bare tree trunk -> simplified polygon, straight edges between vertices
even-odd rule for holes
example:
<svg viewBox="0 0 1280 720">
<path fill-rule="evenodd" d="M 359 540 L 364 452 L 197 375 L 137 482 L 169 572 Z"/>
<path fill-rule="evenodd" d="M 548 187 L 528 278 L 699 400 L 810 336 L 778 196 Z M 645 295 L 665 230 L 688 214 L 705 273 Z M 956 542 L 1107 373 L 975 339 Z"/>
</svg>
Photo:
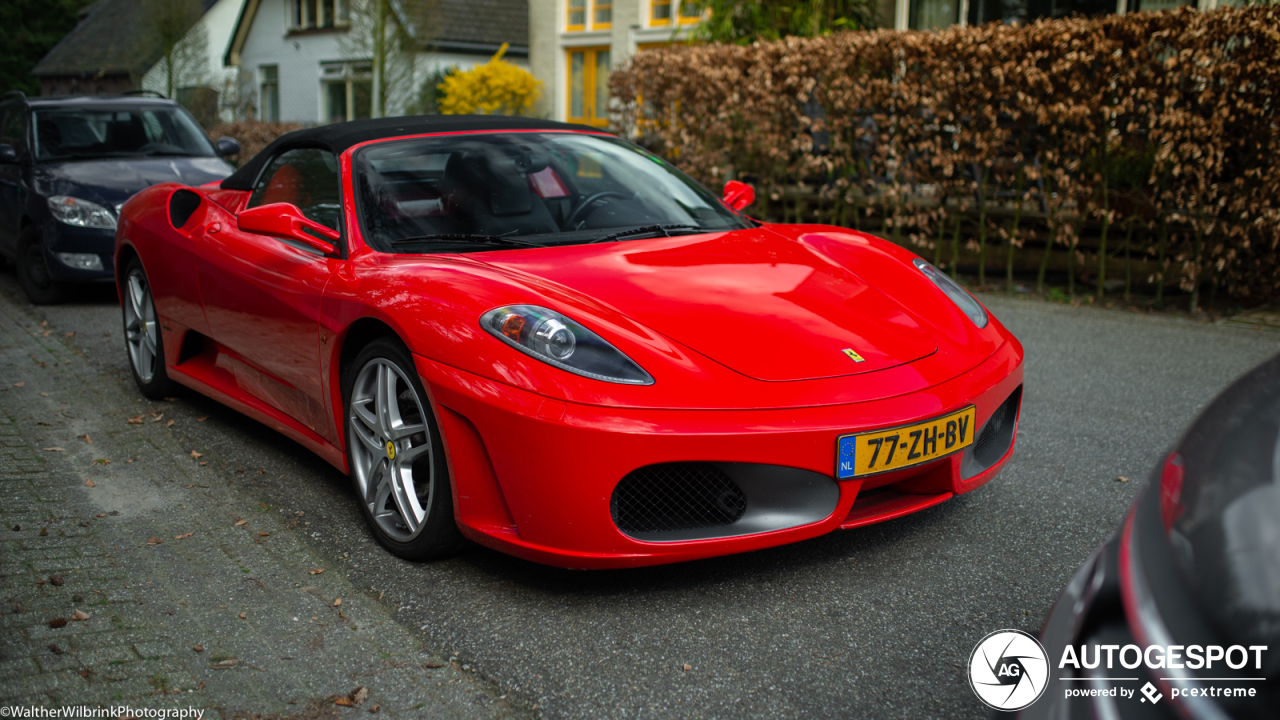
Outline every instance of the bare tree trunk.
<svg viewBox="0 0 1280 720">
<path fill-rule="evenodd" d="M 386 38 L 386 0 L 375 0 L 375 14 L 373 48 L 373 68 L 371 108 L 371 118 L 380 118 L 385 115 L 384 98 L 384 87 L 387 57 Z"/>
</svg>

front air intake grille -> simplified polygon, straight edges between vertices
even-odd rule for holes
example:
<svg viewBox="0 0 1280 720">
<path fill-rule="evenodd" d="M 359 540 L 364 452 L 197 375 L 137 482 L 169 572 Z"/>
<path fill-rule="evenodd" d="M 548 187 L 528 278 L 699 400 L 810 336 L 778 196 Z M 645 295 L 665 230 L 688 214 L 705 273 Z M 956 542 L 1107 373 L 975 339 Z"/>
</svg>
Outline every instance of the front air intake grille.
<svg viewBox="0 0 1280 720">
<path fill-rule="evenodd" d="M 632 535 L 677 531 L 730 525 L 742 517 L 747 507 L 747 499 L 741 488 L 713 463 L 688 462 L 651 465 L 631 472 L 618 483 L 611 498 L 611 514 L 619 530 Z"/>
<path fill-rule="evenodd" d="M 1008 449 L 1013 438 L 1013 430 L 1020 404 L 1021 388 L 1019 386 L 993 414 L 975 443 L 973 451 L 973 458 L 984 467 L 989 467 L 998 461 Z"/>
</svg>

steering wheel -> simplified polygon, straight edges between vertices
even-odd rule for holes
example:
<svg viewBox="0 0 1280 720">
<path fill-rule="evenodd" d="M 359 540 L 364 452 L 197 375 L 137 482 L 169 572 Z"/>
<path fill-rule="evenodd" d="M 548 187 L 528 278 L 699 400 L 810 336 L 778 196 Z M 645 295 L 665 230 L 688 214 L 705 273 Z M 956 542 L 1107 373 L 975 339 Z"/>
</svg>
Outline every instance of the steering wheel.
<svg viewBox="0 0 1280 720">
<path fill-rule="evenodd" d="M 613 197 L 620 198 L 627 197 L 621 193 L 613 191 L 600 191 L 587 196 L 576 205 L 570 212 L 565 220 L 565 224 L 573 229 L 584 220 L 589 213 L 585 213 L 585 210 L 597 202 L 601 200 Z"/>
</svg>

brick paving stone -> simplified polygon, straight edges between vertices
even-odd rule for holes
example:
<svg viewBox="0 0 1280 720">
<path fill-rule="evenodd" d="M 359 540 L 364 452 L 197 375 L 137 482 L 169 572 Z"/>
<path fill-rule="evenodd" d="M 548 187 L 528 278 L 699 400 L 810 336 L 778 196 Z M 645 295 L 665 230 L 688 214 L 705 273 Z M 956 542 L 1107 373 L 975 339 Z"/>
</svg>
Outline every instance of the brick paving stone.
<svg viewBox="0 0 1280 720">
<path fill-rule="evenodd" d="M 429 670 L 419 639 L 395 622 L 387 609 L 351 586 L 340 571 L 309 577 L 306 569 L 341 565 L 310 548 L 296 522 L 241 494 L 211 454 L 204 468 L 190 460 L 190 449 L 162 423 L 126 424 L 128 417 L 165 413 L 166 404 L 146 402 L 131 384 L 100 374 L 59 332 L 46 332 L 30 307 L 0 292 L 0 704 L 205 707 L 227 717 L 240 713 L 288 714 L 310 706 L 332 708 L 331 698 L 367 684 L 372 704 L 390 717 L 494 718 L 526 715 L 498 698 L 501 690 L 452 665 Z M 70 618 L 77 608 L 91 617 L 51 629 L 50 618 Z M 231 525 L 239 517 L 251 520 L 244 528 Z M 331 602 L 344 597 L 340 611 Z"/>
</svg>

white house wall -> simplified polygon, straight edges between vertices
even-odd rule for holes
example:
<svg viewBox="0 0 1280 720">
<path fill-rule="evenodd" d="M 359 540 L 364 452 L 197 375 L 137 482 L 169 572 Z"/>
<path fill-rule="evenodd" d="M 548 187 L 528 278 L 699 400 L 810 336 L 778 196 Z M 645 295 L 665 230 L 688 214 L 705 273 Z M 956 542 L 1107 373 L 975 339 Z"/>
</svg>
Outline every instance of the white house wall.
<svg viewBox="0 0 1280 720">
<path fill-rule="evenodd" d="M 236 68 L 224 66 L 224 55 L 243 5 L 246 0 L 219 0 L 197 23 L 192 32 L 202 31 L 206 33 L 207 47 L 205 68 L 202 74 L 202 84 L 222 92 L 229 84 L 234 82 L 238 72 Z M 144 89 L 164 93 L 168 92 L 166 76 L 162 63 L 158 63 L 144 74 L 140 87 Z"/>
</svg>

